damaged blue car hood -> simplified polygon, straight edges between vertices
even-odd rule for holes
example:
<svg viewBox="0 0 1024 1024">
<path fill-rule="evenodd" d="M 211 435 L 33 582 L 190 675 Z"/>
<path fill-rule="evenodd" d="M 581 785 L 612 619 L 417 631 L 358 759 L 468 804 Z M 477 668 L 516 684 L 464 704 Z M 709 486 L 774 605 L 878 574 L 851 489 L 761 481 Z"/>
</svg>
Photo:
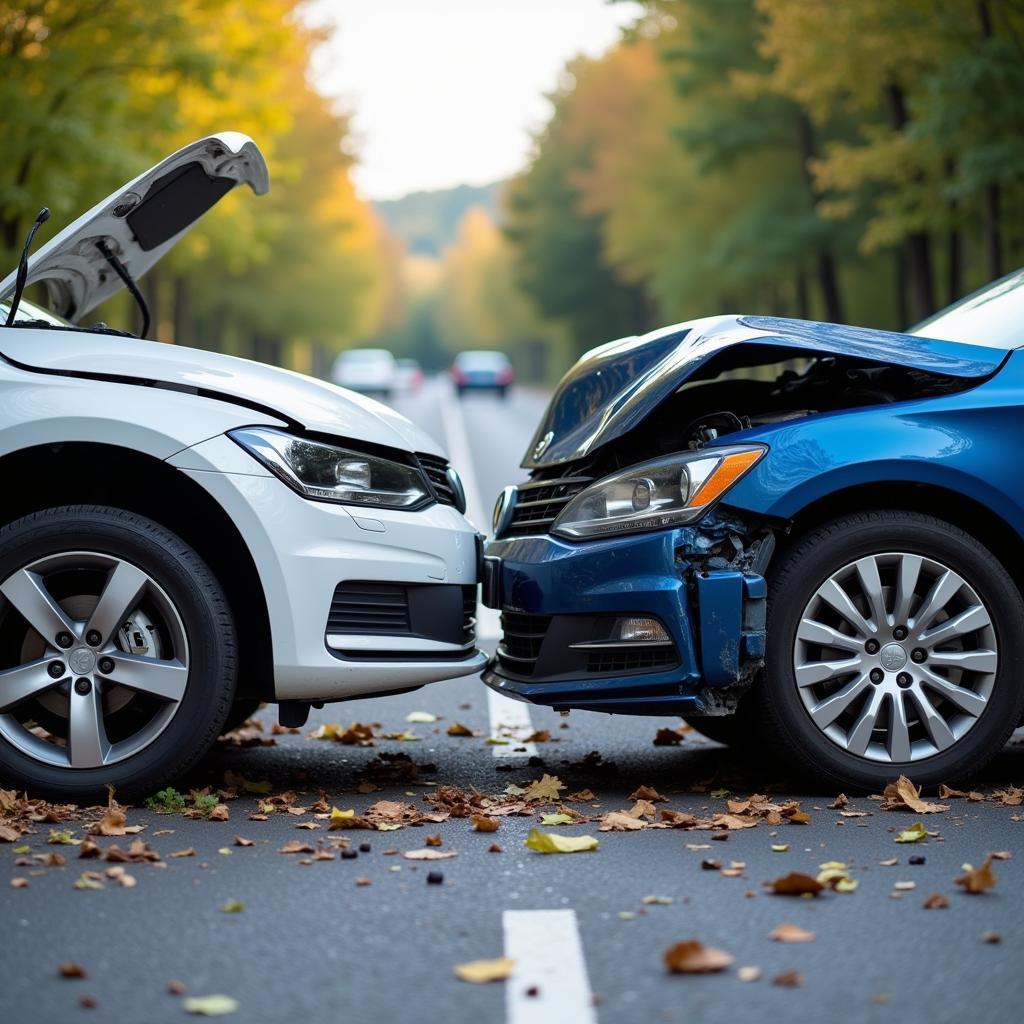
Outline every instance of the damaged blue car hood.
<svg viewBox="0 0 1024 1024">
<path fill-rule="evenodd" d="M 550 466 L 579 459 L 628 432 L 700 369 L 711 357 L 734 346 L 760 346 L 793 350 L 793 356 L 843 356 L 961 378 L 986 378 L 996 371 L 1008 355 L 1004 349 L 930 339 L 908 334 L 808 321 L 752 316 L 727 316 L 695 320 L 644 335 L 607 343 L 586 353 L 560 382 L 521 464 L 526 469 Z"/>
</svg>

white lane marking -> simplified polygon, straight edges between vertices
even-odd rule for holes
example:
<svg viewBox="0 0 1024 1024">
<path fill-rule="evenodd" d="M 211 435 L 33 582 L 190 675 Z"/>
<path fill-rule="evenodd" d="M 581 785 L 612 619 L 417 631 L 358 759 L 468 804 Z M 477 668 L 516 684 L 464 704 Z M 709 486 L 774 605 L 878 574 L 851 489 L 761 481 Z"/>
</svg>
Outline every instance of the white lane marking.
<svg viewBox="0 0 1024 1024">
<path fill-rule="evenodd" d="M 597 1019 L 583 954 L 575 912 L 571 910 L 507 910 L 503 912 L 504 954 L 515 960 L 516 965 L 506 985 L 506 1024 L 596 1024 Z M 526 995 L 534 985 L 537 989 L 537 995 Z"/>
<path fill-rule="evenodd" d="M 486 532 L 489 519 L 484 512 L 461 405 L 457 396 L 443 385 L 439 395 L 443 427 L 446 436 L 450 461 L 462 476 L 467 498 L 467 516 L 478 528 Z M 490 737 L 498 739 L 524 739 L 535 731 L 529 713 L 529 706 L 488 689 L 488 706 L 490 725 Z M 501 634 L 499 612 L 479 604 L 478 609 L 478 638 L 483 639 L 498 639 Z M 495 757 L 519 756 L 526 757 L 536 756 L 535 743 L 512 742 L 505 744 L 496 744 L 491 748 Z"/>
<path fill-rule="evenodd" d="M 492 746 L 492 752 L 495 757 L 537 757 L 537 750 L 534 742 L 526 742 L 526 738 L 533 734 L 534 730 L 529 711 L 529 705 L 509 698 L 488 687 L 487 692 L 491 738 L 506 741 Z"/>
<path fill-rule="evenodd" d="M 482 532 L 487 533 L 491 518 L 485 513 L 479 489 L 460 401 L 456 395 L 443 385 L 439 398 L 441 407 L 442 423 L 447 440 L 450 461 L 460 474 L 465 488 L 467 500 L 467 518 Z"/>
</svg>

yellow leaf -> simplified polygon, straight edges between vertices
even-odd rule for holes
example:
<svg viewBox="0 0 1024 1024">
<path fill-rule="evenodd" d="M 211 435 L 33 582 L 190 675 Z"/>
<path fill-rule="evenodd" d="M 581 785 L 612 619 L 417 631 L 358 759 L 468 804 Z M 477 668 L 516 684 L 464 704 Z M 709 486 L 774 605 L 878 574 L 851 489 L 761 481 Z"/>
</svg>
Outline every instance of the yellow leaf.
<svg viewBox="0 0 1024 1024">
<path fill-rule="evenodd" d="M 895 838 L 895 842 L 900 843 L 915 843 L 925 841 L 928 834 L 922 822 L 918 822 L 913 824 L 910 828 L 901 831 Z"/>
<path fill-rule="evenodd" d="M 558 813 L 541 814 L 541 823 L 546 826 L 553 826 L 573 824 L 576 819 L 569 815 L 563 812 L 556 812 Z"/>
<path fill-rule="evenodd" d="M 596 838 L 588 835 L 580 836 L 562 836 L 542 832 L 536 828 L 532 828 L 524 844 L 526 848 L 542 853 L 569 853 L 593 851 L 598 849 L 599 843 Z"/>
<path fill-rule="evenodd" d="M 559 800 L 559 792 L 567 787 L 558 778 L 545 773 L 540 780 L 532 782 L 525 792 L 525 799 L 529 802 L 555 802 Z"/>
<path fill-rule="evenodd" d="M 183 1003 L 183 1007 L 186 1013 L 197 1015 L 212 1016 L 220 1016 L 235 1013 L 238 1008 L 238 1002 L 234 998 L 224 995 L 216 994 L 207 996 L 186 998 Z"/>
<path fill-rule="evenodd" d="M 478 984 L 504 980 L 508 977 L 515 965 L 515 961 L 507 957 L 500 957 L 495 959 L 474 961 L 454 966 L 454 973 L 459 980 Z"/>
<path fill-rule="evenodd" d="M 436 716 L 426 711 L 413 711 L 408 714 L 405 720 L 410 723 L 427 724 L 437 722 Z"/>
</svg>

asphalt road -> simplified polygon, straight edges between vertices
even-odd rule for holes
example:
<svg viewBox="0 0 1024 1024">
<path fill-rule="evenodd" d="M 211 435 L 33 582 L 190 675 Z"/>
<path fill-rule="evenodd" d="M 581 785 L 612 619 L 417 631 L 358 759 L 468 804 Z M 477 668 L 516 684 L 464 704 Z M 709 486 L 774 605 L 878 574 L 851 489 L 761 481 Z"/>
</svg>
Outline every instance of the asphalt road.
<svg viewBox="0 0 1024 1024">
<path fill-rule="evenodd" d="M 949 812 L 925 816 L 880 810 L 876 800 L 851 799 L 868 817 L 844 817 L 828 806 L 835 794 L 794 792 L 771 761 L 750 764 L 690 732 L 678 747 L 654 746 L 655 731 L 673 721 L 529 710 L 533 728 L 550 730 L 552 741 L 534 744 L 542 765 L 485 739 L 508 712 L 473 677 L 442 683 L 408 695 L 327 707 L 298 735 L 277 736 L 273 747 L 219 750 L 205 770 L 216 781 L 227 769 L 312 801 L 322 789 L 334 806 L 361 812 L 379 798 L 416 803 L 442 783 L 493 794 L 551 773 L 574 791 L 590 788 L 597 803 L 571 804 L 589 815 L 632 806 L 628 796 L 640 785 L 656 787 L 672 808 L 702 816 L 725 809 L 724 788 L 735 798 L 769 790 L 776 802 L 797 798 L 812 816 L 810 824 L 757 825 L 716 842 L 709 831 L 598 832 L 596 822 L 548 831 L 599 837 L 598 851 L 549 857 L 522 847 L 535 817 L 504 817 L 496 834 L 475 833 L 466 819 L 389 832 L 298 830 L 311 817 L 276 813 L 254 822 L 255 797 L 232 801 L 229 822 L 194 821 L 135 808 L 128 815 L 168 866 L 129 865 L 138 885 L 124 889 L 110 878 L 102 891 L 75 891 L 81 870 L 108 865 L 76 859 L 74 847 L 48 847 L 46 823 L 29 840 L 33 852 L 64 851 L 67 867 L 18 868 L 11 844 L 0 847 L 5 874 L 29 879 L 27 888 L 0 887 L 4 947 L 0 962 L 0 1022 L 183 1020 L 182 998 L 164 991 L 170 978 L 183 981 L 190 996 L 224 992 L 239 1001 L 236 1019 L 254 1022 L 576 1022 L 719 1021 L 983 1022 L 1017 1020 L 1024 1001 L 1024 819 L 1024 808 L 951 799 Z M 439 383 L 397 404 L 470 464 L 476 514 L 481 516 L 503 484 L 521 478 L 516 466 L 543 406 L 543 396 L 520 391 L 506 401 L 470 395 L 459 408 Z M 815 874 L 824 861 L 844 861 L 859 888 L 807 899 L 766 894 L 763 883 L 794 870 Z M 706 976 L 668 975 L 661 959 L 666 946 L 691 938 L 734 955 L 731 969 Z M 379 733 L 415 732 L 418 741 L 376 740 L 373 748 L 345 746 L 305 735 L 319 723 L 380 722 Z M 401 752 L 425 766 L 413 783 L 388 783 L 372 794 L 356 790 L 377 755 Z M 277 852 L 289 840 L 317 843 L 340 835 L 371 846 L 355 858 L 318 861 Z M 998 849 L 1013 856 L 995 863 L 999 884 L 982 895 L 967 895 L 953 883 L 962 866 Z M 487 985 L 457 981 L 453 965 L 507 953 L 519 961 L 511 979 Z M 975 785 L 985 792 L 1024 780 L 1024 745 L 1018 737 Z M 434 831 L 457 858 L 418 863 L 384 851 L 419 849 Z M 796 945 L 772 941 L 768 933 L 784 921 L 815 932 L 814 940 Z M 896 831 L 920 820 L 939 835 L 915 846 L 894 843 Z M 80 962 L 89 976 L 75 981 L 57 977 L 60 961 Z M 746 865 L 733 877 L 701 866 L 704 858 Z M 924 910 L 921 903 L 934 891 L 948 897 L 949 909 Z M 804 978 L 798 987 L 775 985 L 772 979 L 793 970 Z M 413 710 L 436 714 L 437 724 L 407 724 Z M 449 737 L 450 723 L 462 722 L 479 736 Z M 759 981 L 740 981 L 740 966 L 760 967 Z M 235 834 L 254 840 L 252 848 L 231 845 Z M 228 900 L 242 901 L 241 913 L 220 910 Z M 171 859 L 169 853 L 190 847 L 196 856 Z M 443 884 L 427 884 L 429 871 L 443 872 Z M 95 1010 L 79 1007 L 83 994 L 97 1001 Z M 269 734 L 272 711 L 260 712 Z M 644 904 L 653 895 L 673 902 Z"/>
</svg>

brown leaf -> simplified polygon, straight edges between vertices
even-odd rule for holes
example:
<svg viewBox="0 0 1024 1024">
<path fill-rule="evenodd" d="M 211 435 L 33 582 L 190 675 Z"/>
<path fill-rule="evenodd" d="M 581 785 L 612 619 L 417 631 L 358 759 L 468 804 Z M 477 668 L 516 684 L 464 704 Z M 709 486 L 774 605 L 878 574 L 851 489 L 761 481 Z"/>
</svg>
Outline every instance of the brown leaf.
<svg viewBox="0 0 1024 1024">
<path fill-rule="evenodd" d="M 499 844 L 495 843 L 491 843 L 489 847 L 487 852 L 492 853 L 503 853 L 503 848 Z"/>
<path fill-rule="evenodd" d="M 454 722 L 448 726 L 446 731 L 448 736 L 459 737 L 475 737 L 477 734 L 467 726 L 458 722 Z"/>
<path fill-rule="evenodd" d="M 416 860 L 437 860 L 453 858 L 457 856 L 456 851 L 445 851 L 429 848 L 420 848 L 403 852 L 401 856 L 405 859 Z"/>
<path fill-rule="evenodd" d="M 806 894 L 817 895 L 825 888 L 816 878 L 799 872 L 790 872 L 790 873 L 773 881 L 764 883 L 776 894 L 787 895 L 802 895 Z"/>
<path fill-rule="evenodd" d="M 984 931 L 980 937 L 982 942 L 988 944 L 999 944 L 1002 940 L 1001 934 L 995 931 Z"/>
<path fill-rule="evenodd" d="M 653 742 L 655 746 L 676 746 L 682 743 L 684 736 L 683 732 L 676 729 L 664 728 L 658 728 Z"/>
<path fill-rule="evenodd" d="M 292 840 L 286 842 L 277 852 L 284 854 L 313 853 L 315 850 L 313 846 L 298 840 Z"/>
<path fill-rule="evenodd" d="M 646 822 L 623 811 L 612 811 L 602 816 L 599 827 L 599 831 L 627 831 L 640 830 L 648 827 Z"/>
<path fill-rule="evenodd" d="M 769 933 L 769 938 L 775 941 L 786 943 L 803 943 L 815 940 L 815 933 L 784 921 Z"/>
<path fill-rule="evenodd" d="M 667 809 L 661 809 L 660 814 L 661 820 L 674 828 L 690 828 L 698 825 L 698 820 L 694 815 L 684 812 Z"/>
<path fill-rule="evenodd" d="M 5 824 L 0 824 L 0 842 L 5 842 L 9 843 L 18 841 L 22 834 L 22 830 L 14 826 Z"/>
<path fill-rule="evenodd" d="M 664 951 L 663 958 L 664 962 L 670 973 L 696 974 L 718 972 L 730 966 L 734 959 L 730 954 L 721 950 L 705 946 L 697 940 L 690 940 L 676 943 Z"/>
<path fill-rule="evenodd" d="M 228 806 L 223 803 L 218 803 L 210 813 L 209 820 L 216 821 L 229 821 L 230 813 Z"/>
<path fill-rule="evenodd" d="M 849 801 L 845 794 L 840 793 L 829 806 L 832 809 L 841 809 L 848 806 Z"/>
<path fill-rule="evenodd" d="M 1008 860 L 1012 859 L 1012 854 L 1008 851 L 993 851 L 990 855 L 993 860 Z"/>
<path fill-rule="evenodd" d="M 772 984 L 781 987 L 798 987 L 803 985 L 805 980 L 804 976 L 795 970 L 791 970 L 778 975 L 772 979 Z"/>
<path fill-rule="evenodd" d="M 528 736 L 522 742 L 526 743 L 531 742 L 538 743 L 549 742 L 551 738 L 549 729 L 541 729 L 535 731 Z"/>
<path fill-rule="evenodd" d="M 87 977 L 87 973 L 84 967 L 75 962 L 62 962 L 58 968 L 58 972 L 61 977 L 82 979 Z"/>
<path fill-rule="evenodd" d="M 500 826 L 500 820 L 481 814 L 472 814 L 470 819 L 473 829 L 479 832 L 489 833 L 497 831 Z"/>
<path fill-rule="evenodd" d="M 920 798 L 920 790 L 905 776 L 901 775 L 895 783 L 888 783 L 883 792 L 883 802 L 881 806 L 881 810 L 911 810 L 917 813 L 937 813 L 949 810 L 948 805 L 941 804 L 925 801 Z"/>
<path fill-rule="evenodd" d="M 355 880 L 356 887 L 363 887 L 372 885 L 372 880 L 368 878 L 364 877 L 360 877 Z"/>
<path fill-rule="evenodd" d="M 109 862 L 139 863 L 148 862 L 153 863 L 158 862 L 162 859 L 157 852 L 150 849 L 149 844 L 142 840 L 132 840 L 127 851 L 122 850 L 116 845 L 110 845 L 103 854 L 105 860 Z"/>
<path fill-rule="evenodd" d="M 1008 786 L 1006 789 L 994 791 L 992 796 L 1005 806 L 1019 806 L 1024 803 L 1024 788 L 1012 786 Z"/>
<path fill-rule="evenodd" d="M 87 836 L 83 840 L 79 847 L 79 858 L 89 859 L 101 856 L 101 848 L 96 841 Z"/>
<path fill-rule="evenodd" d="M 991 867 L 993 858 L 990 853 L 980 867 L 968 870 L 961 876 L 955 879 L 955 884 L 962 886 L 966 892 L 973 894 L 979 894 L 997 885 L 997 878 Z"/>
<path fill-rule="evenodd" d="M 18 877 L 14 877 L 10 879 L 10 886 L 17 889 L 29 887 L 29 881 L 26 877 Z"/>
<path fill-rule="evenodd" d="M 655 788 L 645 785 L 641 785 L 629 795 L 629 799 L 633 801 L 648 801 L 652 803 L 661 802 L 666 802 L 667 798 L 661 795 Z"/>
<path fill-rule="evenodd" d="M 97 834 L 110 837 L 125 836 L 126 815 L 123 809 L 119 806 L 114 798 L 114 787 L 108 784 L 108 803 L 106 811 L 102 819 L 90 825 L 88 831 L 93 834 Z"/>
<path fill-rule="evenodd" d="M 195 849 L 191 847 L 172 852 L 168 856 L 175 859 L 182 858 L 192 857 L 196 855 Z"/>
<path fill-rule="evenodd" d="M 243 837 L 239 835 L 236 835 L 233 841 L 234 845 L 241 847 L 250 847 L 254 845 L 254 841 Z"/>
<path fill-rule="evenodd" d="M 942 893 L 931 893 L 925 900 L 922 905 L 924 909 L 945 909 L 949 907 L 948 899 Z"/>
<path fill-rule="evenodd" d="M 442 835 L 438 834 L 433 835 L 428 835 L 424 841 L 425 846 L 430 847 L 439 847 L 443 845 Z"/>
<path fill-rule="evenodd" d="M 167 993 L 173 995 L 181 995 L 185 993 L 186 987 L 182 981 L 176 979 L 172 979 L 167 982 L 166 989 Z"/>
</svg>

